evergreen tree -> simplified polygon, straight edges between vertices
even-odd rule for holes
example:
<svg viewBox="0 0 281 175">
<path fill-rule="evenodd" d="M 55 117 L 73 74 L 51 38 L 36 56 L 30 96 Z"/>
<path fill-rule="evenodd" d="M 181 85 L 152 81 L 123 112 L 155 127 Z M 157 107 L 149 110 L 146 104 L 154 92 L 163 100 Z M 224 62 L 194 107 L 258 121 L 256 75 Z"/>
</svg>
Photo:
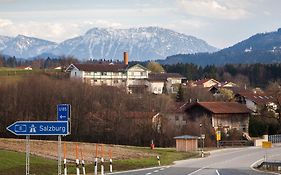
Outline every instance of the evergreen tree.
<svg viewBox="0 0 281 175">
<path fill-rule="evenodd" d="M 182 86 L 180 84 L 176 97 L 176 101 L 179 102 L 183 102 L 184 100 L 184 95 Z"/>
</svg>

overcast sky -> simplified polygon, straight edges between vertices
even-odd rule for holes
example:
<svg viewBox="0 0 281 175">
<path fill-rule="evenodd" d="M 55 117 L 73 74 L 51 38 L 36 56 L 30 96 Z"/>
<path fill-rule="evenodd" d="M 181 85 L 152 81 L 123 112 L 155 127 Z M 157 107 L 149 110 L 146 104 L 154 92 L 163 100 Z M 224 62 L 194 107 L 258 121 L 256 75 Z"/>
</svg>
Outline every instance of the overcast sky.
<svg viewBox="0 0 281 175">
<path fill-rule="evenodd" d="M 38 37 L 49 40 L 59 42 L 69 38 L 84 34 L 89 29 L 95 27 L 105 27 L 122 28 L 156 26 L 168 28 L 185 34 L 194 36 L 203 39 L 215 47 L 222 48 L 230 46 L 257 33 L 273 31 L 281 27 L 281 0 L 0 0 L 0 35 L 15 36 L 19 34 L 30 36 Z"/>
</svg>

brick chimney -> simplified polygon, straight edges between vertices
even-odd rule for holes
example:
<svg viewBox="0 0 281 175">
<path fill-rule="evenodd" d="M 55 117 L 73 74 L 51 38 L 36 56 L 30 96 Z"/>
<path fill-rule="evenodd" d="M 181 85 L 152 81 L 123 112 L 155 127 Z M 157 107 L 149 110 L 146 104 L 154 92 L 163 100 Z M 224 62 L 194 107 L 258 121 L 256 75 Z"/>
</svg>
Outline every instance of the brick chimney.
<svg viewBox="0 0 281 175">
<path fill-rule="evenodd" d="M 128 52 L 124 52 L 124 64 L 127 65 L 128 65 Z"/>
</svg>

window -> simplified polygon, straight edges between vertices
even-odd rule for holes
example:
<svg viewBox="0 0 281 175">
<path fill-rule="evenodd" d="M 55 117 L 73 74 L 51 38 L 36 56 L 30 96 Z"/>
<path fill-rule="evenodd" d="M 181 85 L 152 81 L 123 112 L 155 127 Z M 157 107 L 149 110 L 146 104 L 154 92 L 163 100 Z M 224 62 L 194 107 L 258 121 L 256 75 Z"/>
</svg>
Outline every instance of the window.
<svg viewBox="0 0 281 175">
<path fill-rule="evenodd" d="M 118 84 L 118 80 L 117 80 L 112 81 L 116 84 L 117 82 Z"/>
<path fill-rule="evenodd" d="M 101 75 L 107 75 L 107 72 L 101 72 Z"/>
<path fill-rule="evenodd" d="M 175 118 L 176 122 L 177 121 L 179 120 L 179 116 L 176 115 Z"/>
<path fill-rule="evenodd" d="M 141 76 L 145 76 L 145 72 L 141 72 Z"/>
<path fill-rule="evenodd" d="M 77 72 L 74 72 L 75 76 L 77 76 Z"/>
<path fill-rule="evenodd" d="M 122 82 L 125 82 L 125 80 L 122 80 Z"/>
<path fill-rule="evenodd" d="M 94 82 L 97 82 L 96 78 L 95 80 L 94 78 Z"/>
</svg>

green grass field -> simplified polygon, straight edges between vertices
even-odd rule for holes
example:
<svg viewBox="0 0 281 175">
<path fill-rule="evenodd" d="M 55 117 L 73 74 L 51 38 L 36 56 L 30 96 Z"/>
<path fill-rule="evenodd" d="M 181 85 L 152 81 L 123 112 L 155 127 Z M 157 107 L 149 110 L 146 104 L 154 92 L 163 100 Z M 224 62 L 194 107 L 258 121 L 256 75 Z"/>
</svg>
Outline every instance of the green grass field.
<svg viewBox="0 0 281 175">
<path fill-rule="evenodd" d="M 0 175 L 25 175 L 25 154 L 11 151 L 0 150 Z M 158 166 L 157 158 L 154 156 L 152 157 L 136 159 L 117 160 L 113 160 L 113 170 L 116 171 L 126 170 L 133 169 L 149 167 Z M 38 175 L 53 175 L 57 174 L 57 161 L 43 158 L 36 156 L 31 156 L 30 161 L 30 173 Z M 188 158 L 195 157 L 198 155 L 195 153 L 189 153 L 177 152 L 173 149 L 157 149 L 151 150 L 148 148 L 132 148 L 130 149 L 138 149 L 159 155 L 160 155 L 161 165 L 170 165 L 173 161 L 186 159 Z M 69 174 L 75 174 L 75 163 L 71 163 L 67 165 Z M 86 170 L 87 174 L 93 174 L 93 164 L 86 164 Z M 109 170 L 109 164 L 107 159 L 105 165 L 105 171 L 108 172 Z"/>
<path fill-rule="evenodd" d="M 0 175 L 24 175 L 25 173 L 25 154 L 23 153 L 14 152 L 12 151 L 0 150 Z M 30 161 L 31 166 L 30 168 L 31 174 L 45 175 L 54 174 L 57 172 L 57 162 L 53 160 L 46 159 L 36 156 L 31 156 Z"/>
</svg>

